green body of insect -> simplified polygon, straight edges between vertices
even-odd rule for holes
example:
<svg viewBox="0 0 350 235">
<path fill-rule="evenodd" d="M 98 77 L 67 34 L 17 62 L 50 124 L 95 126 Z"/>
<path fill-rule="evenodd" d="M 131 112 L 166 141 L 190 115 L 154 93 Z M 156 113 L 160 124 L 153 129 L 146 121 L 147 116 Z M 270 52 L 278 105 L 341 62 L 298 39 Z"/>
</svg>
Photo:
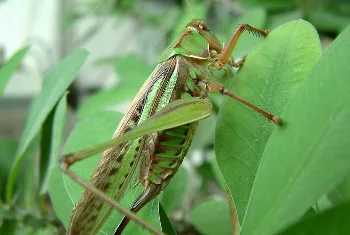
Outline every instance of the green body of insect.
<svg viewBox="0 0 350 235">
<path fill-rule="evenodd" d="M 281 120 L 236 96 L 225 89 L 221 84 L 209 81 L 206 70 L 225 69 L 227 65 L 237 67 L 242 64 L 234 62 L 231 54 L 239 36 L 245 29 L 266 36 L 268 32 L 255 29 L 247 25 L 240 26 L 224 49 L 221 44 L 206 24 L 199 20 L 192 20 L 186 27 L 178 39 L 163 54 L 162 61 L 155 69 L 140 90 L 130 106 L 115 133 L 114 138 L 121 136 L 147 120 L 156 113 L 171 102 L 188 97 L 198 97 L 209 102 L 207 96 L 208 92 L 219 92 L 238 100 L 256 110 L 277 123 Z M 178 169 L 188 151 L 197 125 L 196 121 L 168 129 L 145 135 L 106 150 L 91 178 L 90 184 L 118 202 L 122 199 L 134 173 L 139 172 L 138 179 L 143 185 L 143 191 L 131 206 L 130 210 L 136 213 L 144 206 L 162 192 Z M 87 189 L 75 207 L 69 225 L 68 234 L 96 234 L 111 213 L 112 208 L 101 200 L 97 199 L 92 192 Z M 128 223 L 130 218 L 124 217 L 114 234 L 120 234 Z"/>
</svg>

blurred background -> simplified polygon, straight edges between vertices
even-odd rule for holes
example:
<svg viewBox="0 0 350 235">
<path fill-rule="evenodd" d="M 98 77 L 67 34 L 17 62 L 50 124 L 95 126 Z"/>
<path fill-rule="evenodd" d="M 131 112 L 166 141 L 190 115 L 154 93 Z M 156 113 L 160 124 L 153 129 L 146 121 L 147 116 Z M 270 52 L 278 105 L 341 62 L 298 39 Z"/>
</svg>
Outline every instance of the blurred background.
<svg viewBox="0 0 350 235">
<path fill-rule="evenodd" d="M 19 68 L 7 85 L 4 93 L 0 100 L 0 137 L 2 142 L 6 141 L 6 147 L 0 148 L 0 159 L 13 150 L 8 143 L 15 145 L 21 134 L 24 121 L 27 115 L 27 109 L 31 101 L 41 90 L 44 74 L 54 65 L 69 53 L 78 48 L 85 48 L 90 54 L 74 83 L 71 85 L 68 100 L 69 109 L 65 137 L 79 119 L 102 110 L 115 110 L 123 112 L 142 84 L 156 65 L 161 54 L 173 39 L 178 37 L 183 27 L 193 18 L 185 0 L 20 0 L 0 0 L 0 66 L 20 48 L 29 45 L 30 49 Z M 194 17 L 203 19 L 224 43 L 239 23 L 248 23 L 261 29 L 273 29 L 286 22 L 297 19 L 304 19 L 312 23 L 319 33 L 323 48 L 327 47 L 350 22 L 350 0 L 189 0 Z M 200 212 L 192 209 L 204 198 L 220 198 L 225 199 L 226 195 L 223 180 L 213 157 L 213 139 L 215 127 L 215 114 L 202 128 L 192 147 L 191 156 L 187 159 L 181 172 L 183 181 L 174 186 L 176 190 L 169 193 L 174 200 L 168 206 L 167 211 L 179 234 L 210 234 L 209 231 L 197 226 Z M 40 213 L 33 214 L 27 211 L 15 226 L 22 228 L 6 233 L 35 234 L 64 234 L 64 229 L 52 210 L 47 194 L 42 200 Z M 248 34 L 242 37 L 234 53 L 235 59 L 244 56 L 260 39 Z M 1 219 L 6 214 L 3 209 L 0 213 L 0 225 L 4 225 Z"/>
</svg>

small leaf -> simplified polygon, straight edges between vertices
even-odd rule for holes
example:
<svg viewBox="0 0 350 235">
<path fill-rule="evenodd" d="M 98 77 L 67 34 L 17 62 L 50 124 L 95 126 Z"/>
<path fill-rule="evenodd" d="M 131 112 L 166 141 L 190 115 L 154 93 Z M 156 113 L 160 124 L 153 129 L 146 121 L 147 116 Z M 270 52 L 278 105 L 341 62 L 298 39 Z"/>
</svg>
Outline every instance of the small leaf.
<svg viewBox="0 0 350 235">
<path fill-rule="evenodd" d="M 0 95 L 1 97 L 3 93 L 6 85 L 9 80 L 21 64 L 23 60 L 24 56 L 25 56 L 29 49 L 29 47 L 24 47 L 18 51 L 4 64 L 2 66 L 0 70 Z"/>
<path fill-rule="evenodd" d="M 20 142 L 16 154 L 14 162 L 11 169 L 11 173 L 7 185 L 7 192 L 6 200 L 9 204 L 13 198 L 14 183 L 24 154 L 30 143 L 39 132 L 45 119 L 59 99 L 75 78 L 80 68 L 83 64 L 87 56 L 87 52 L 83 50 L 77 50 L 68 56 L 51 70 L 45 77 L 42 91 L 40 93 L 33 101 L 29 109 L 28 116 L 26 120 Z"/>
<path fill-rule="evenodd" d="M 191 211 L 191 219 L 192 223 L 199 232 L 204 235 L 214 235 L 218 234 L 223 235 L 227 234 L 232 234 L 232 228 L 228 204 L 224 201 L 211 200 L 207 200 L 209 201 L 205 201 Z"/>
</svg>

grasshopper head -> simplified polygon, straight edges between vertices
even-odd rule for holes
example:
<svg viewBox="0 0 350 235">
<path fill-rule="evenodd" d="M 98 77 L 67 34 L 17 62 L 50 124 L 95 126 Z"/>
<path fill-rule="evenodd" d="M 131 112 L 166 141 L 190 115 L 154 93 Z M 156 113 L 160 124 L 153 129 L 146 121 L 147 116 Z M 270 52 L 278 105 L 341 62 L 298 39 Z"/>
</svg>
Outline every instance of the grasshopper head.
<svg viewBox="0 0 350 235">
<path fill-rule="evenodd" d="M 210 50 L 214 50 L 218 53 L 220 53 L 222 49 L 219 39 L 216 37 L 214 33 L 210 30 L 209 26 L 205 24 L 202 20 L 197 19 L 193 19 L 186 27 L 187 29 L 196 30 L 209 44 L 209 48 Z"/>
</svg>

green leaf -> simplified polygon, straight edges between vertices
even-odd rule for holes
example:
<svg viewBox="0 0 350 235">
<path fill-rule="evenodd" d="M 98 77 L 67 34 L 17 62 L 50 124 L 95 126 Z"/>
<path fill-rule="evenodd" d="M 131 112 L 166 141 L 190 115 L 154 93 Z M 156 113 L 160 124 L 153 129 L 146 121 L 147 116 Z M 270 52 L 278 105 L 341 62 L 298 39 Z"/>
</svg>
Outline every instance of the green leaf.
<svg viewBox="0 0 350 235">
<path fill-rule="evenodd" d="M 43 138 L 49 138 L 50 142 L 50 149 L 48 159 L 44 162 L 48 162 L 46 166 L 41 165 L 41 169 L 45 169 L 42 180 L 40 191 L 41 195 L 48 191 L 49 185 L 50 174 L 52 170 L 56 164 L 59 158 L 60 150 L 64 132 L 66 115 L 67 106 L 66 97 L 65 93 L 59 101 L 55 109 L 53 118 L 51 135 Z"/>
<path fill-rule="evenodd" d="M 285 123 L 284 127 L 275 129 L 265 149 L 255 180 L 242 230 L 242 234 L 271 234 L 285 227 L 300 218 L 319 198 L 337 185 L 350 171 L 350 163 L 349 159 L 350 145 L 348 134 L 350 130 L 350 125 L 349 121 L 350 111 L 348 104 L 350 100 L 350 80 L 346 78 L 350 72 L 350 68 L 348 64 L 350 60 L 350 26 L 333 42 L 310 72 L 286 107 L 283 116 Z"/>
<path fill-rule="evenodd" d="M 214 235 L 221 234 L 219 235 L 232 234 L 233 233 L 230 217 L 228 203 L 224 201 L 211 200 L 207 200 L 202 203 L 196 207 L 191 211 L 191 221 L 194 226 L 201 234 L 206 235 Z"/>
<path fill-rule="evenodd" d="M 174 210 L 178 208 L 187 192 L 188 180 L 188 174 L 185 168 L 184 167 L 180 167 L 178 171 L 170 182 L 168 186 L 166 188 L 162 193 L 160 199 L 161 204 L 163 208 L 167 214 L 171 214 Z"/>
<path fill-rule="evenodd" d="M 6 85 L 9 80 L 21 64 L 23 60 L 24 56 L 25 56 L 29 49 L 29 47 L 24 47 L 18 51 L 4 64 L 2 66 L 0 70 L 0 95 L 1 97 L 3 93 Z"/>
<path fill-rule="evenodd" d="M 39 138 L 37 135 L 30 144 L 23 155 L 22 165 L 20 165 L 19 171 L 16 180 L 17 197 L 16 198 L 16 206 L 22 209 L 26 213 L 36 214 L 36 216 L 39 216 L 38 209 L 38 194 L 39 186 L 37 183 L 39 179 L 39 170 L 38 163 L 39 159 L 37 158 L 39 151 Z"/>
<path fill-rule="evenodd" d="M 254 48 L 247 58 L 242 68 L 238 72 L 235 80 L 230 84 L 229 89 L 258 106 L 280 116 L 289 98 L 294 93 L 300 83 L 321 56 L 321 46 L 315 29 L 308 22 L 297 20 L 283 25 L 270 33 L 267 38 Z M 258 113 L 229 98 L 225 98 L 220 110 L 218 118 L 215 144 L 215 149 L 218 162 L 236 206 L 240 223 L 244 220 L 247 208 L 250 202 L 258 168 L 261 163 L 261 158 L 266 144 L 274 128 L 281 129 Z"/>
<path fill-rule="evenodd" d="M 17 142 L 14 140 L 9 139 L 1 137 L 0 138 L 0 163 L 1 161 L 0 168 L 0 201 L 4 201 L 5 199 L 5 191 L 7 179 L 9 175 L 11 166 L 12 163 L 14 158 L 17 146 Z"/>
<path fill-rule="evenodd" d="M 314 216 L 301 221 L 287 229 L 283 232 L 278 234 L 283 235 L 306 234 L 328 235 L 332 234 L 333 235 L 350 234 L 350 213 L 349 215 L 350 207 L 350 203 L 346 204 L 340 205 L 336 207 Z"/>
<path fill-rule="evenodd" d="M 159 209 L 160 219 L 162 228 L 162 232 L 168 235 L 175 235 L 177 234 L 174 228 L 171 223 L 171 222 L 166 213 L 164 209 L 160 203 Z"/>
<path fill-rule="evenodd" d="M 7 185 L 6 200 L 9 204 L 13 198 L 14 184 L 24 153 L 33 139 L 39 132 L 44 121 L 56 103 L 75 78 L 80 68 L 84 62 L 88 54 L 85 50 L 77 50 L 69 55 L 51 70 L 44 78 L 44 82 L 42 90 L 38 96 L 33 101 L 30 107 L 28 115 L 24 127 L 20 142 L 17 150 L 15 159 L 11 169 L 11 173 Z"/>
</svg>

